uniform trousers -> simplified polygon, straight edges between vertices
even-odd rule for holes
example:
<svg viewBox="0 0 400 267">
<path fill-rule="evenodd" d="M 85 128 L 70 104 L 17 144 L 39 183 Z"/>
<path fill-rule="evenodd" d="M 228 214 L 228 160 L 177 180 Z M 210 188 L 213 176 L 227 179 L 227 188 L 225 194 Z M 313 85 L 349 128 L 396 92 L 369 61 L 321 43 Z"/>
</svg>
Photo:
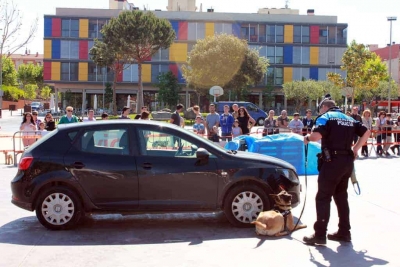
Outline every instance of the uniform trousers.
<svg viewBox="0 0 400 267">
<path fill-rule="evenodd" d="M 349 208 L 347 191 L 350 176 L 354 167 L 354 157 L 351 155 L 332 155 L 332 161 L 323 163 L 318 177 L 318 191 L 316 197 L 316 204 L 317 220 L 314 225 L 315 235 L 318 237 L 325 237 L 327 232 L 327 227 L 330 217 L 330 205 L 332 196 L 336 204 L 339 218 L 339 232 L 346 235 L 351 229 L 349 216 L 350 212 Z"/>
</svg>

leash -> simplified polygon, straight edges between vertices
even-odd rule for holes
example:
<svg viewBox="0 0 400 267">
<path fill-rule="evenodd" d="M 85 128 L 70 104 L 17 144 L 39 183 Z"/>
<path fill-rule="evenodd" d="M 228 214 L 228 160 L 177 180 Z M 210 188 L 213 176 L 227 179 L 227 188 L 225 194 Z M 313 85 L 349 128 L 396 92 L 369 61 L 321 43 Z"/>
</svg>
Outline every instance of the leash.
<svg viewBox="0 0 400 267">
<path fill-rule="evenodd" d="M 304 211 L 306 202 L 307 194 L 307 174 L 308 156 L 308 143 L 304 146 L 305 150 L 305 196 L 302 210 L 301 211 L 300 215 L 297 222 L 296 223 L 294 228 L 293 231 L 296 229 L 300 221 Z"/>
<path fill-rule="evenodd" d="M 355 167 L 354 166 L 351 176 L 351 180 L 353 187 L 354 190 L 357 195 L 360 195 L 361 193 L 360 187 L 358 181 L 356 177 Z"/>
</svg>

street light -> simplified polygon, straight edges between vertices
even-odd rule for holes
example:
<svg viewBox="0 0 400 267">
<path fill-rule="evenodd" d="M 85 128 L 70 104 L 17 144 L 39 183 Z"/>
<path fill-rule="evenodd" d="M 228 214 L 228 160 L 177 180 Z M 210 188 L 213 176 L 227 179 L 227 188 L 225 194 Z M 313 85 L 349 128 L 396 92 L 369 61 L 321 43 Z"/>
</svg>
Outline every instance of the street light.
<svg viewBox="0 0 400 267">
<path fill-rule="evenodd" d="M 387 19 L 390 23 L 390 35 L 389 52 L 389 82 L 388 99 L 388 112 L 391 113 L 391 78 L 392 73 L 391 72 L 391 55 L 392 49 L 391 51 L 392 41 L 392 21 L 396 21 L 397 19 L 397 17 L 393 16 L 391 17 L 387 17 Z"/>
</svg>

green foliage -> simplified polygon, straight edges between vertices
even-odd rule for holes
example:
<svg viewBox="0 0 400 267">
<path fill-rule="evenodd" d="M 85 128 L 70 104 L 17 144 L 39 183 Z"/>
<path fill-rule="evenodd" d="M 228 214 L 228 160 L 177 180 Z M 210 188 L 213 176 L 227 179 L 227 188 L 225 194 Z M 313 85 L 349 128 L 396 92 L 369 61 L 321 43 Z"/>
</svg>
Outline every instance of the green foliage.
<svg viewBox="0 0 400 267">
<path fill-rule="evenodd" d="M 3 85 L 12 86 L 16 86 L 18 85 L 17 78 L 17 73 L 13 62 L 10 58 L 3 56 L 2 59 L 2 83 Z"/>
<path fill-rule="evenodd" d="M 36 99 L 38 87 L 36 84 L 26 84 L 24 88 L 24 98 L 30 100 Z"/>
<path fill-rule="evenodd" d="M 347 73 L 346 78 L 342 78 L 339 74 L 333 73 L 328 73 L 328 79 L 340 87 L 349 87 L 353 88 L 352 103 L 350 104 L 354 105 L 355 96 L 359 94 L 358 90 L 368 90 L 377 86 L 378 86 L 379 82 L 388 79 L 388 75 L 386 66 L 376 54 L 368 50 L 365 45 L 355 43 L 357 42 L 353 41 L 348 47 L 342 58 L 343 65 L 340 68 Z"/>
<path fill-rule="evenodd" d="M 30 64 L 23 64 L 19 66 L 17 73 L 17 77 L 23 87 L 28 84 L 37 84 L 39 88 L 40 87 L 42 86 L 43 82 L 43 67 L 38 65 L 37 66 L 33 64 L 29 63 Z"/>
<path fill-rule="evenodd" d="M 182 71 L 185 78 L 189 86 L 206 92 L 211 87 L 217 85 L 226 89 L 230 89 L 234 90 L 233 94 L 238 96 L 245 93 L 247 86 L 258 84 L 264 79 L 268 65 L 268 61 L 265 57 L 260 57 L 258 51 L 247 46 L 247 42 L 232 35 L 222 34 L 221 35 L 211 36 L 198 41 L 190 53 L 187 66 L 183 66 Z"/>
<path fill-rule="evenodd" d="M 157 101 L 164 102 L 169 108 L 173 108 L 178 103 L 179 99 L 179 92 L 181 91 L 181 87 L 178 82 L 178 80 L 174 74 L 170 71 L 166 73 L 161 73 L 157 78 L 159 83 L 155 86 L 159 88 Z"/>
<path fill-rule="evenodd" d="M 270 84 L 268 84 L 264 89 L 263 87 L 262 94 L 264 103 L 264 107 L 269 108 L 271 105 L 272 107 L 272 102 L 274 101 L 275 97 L 273 91 L 274 93 L 274 87 Z"/>
<path fill-rule="evenodd" d="M 156 17 L 152 12 L 135 11 L 122 11 L 117 18 L 112 18 L 102 29 L 103 41 L 110 50 L 115 51 L 118 56 L 126 56 L 128 61 L 138 63 L 138 84 L 139 88 L 138 92 L 137 101 L 138 106 L 143 106 L 143 97 L 142 72 L 142 63 L 152 56 L 161 48 L 166 49 L 172 44 L 175 38 L 175 33 L 170 22 L 168 20 Z M 116 106 L 113 107 L 116 111 Z"/>
<path fill-rule="evenodd" d="M 21 89 L 17 87 L 13 86 L 8 86 L 6 85 L 2 87 L 2 90 L 4 90 L 3 100 L 8 101 L 16 101 L 23 97 L 24 97 L 24 91 Z"/>
<path fill-rule="evenodd" d="M 50 98 L 50 97 L 52 90 L 49 86 L 47 86 L 43 87 L 40 91 L 40 94 L 41 98 L 45 100 L 49 100 Z"/>
</svg>

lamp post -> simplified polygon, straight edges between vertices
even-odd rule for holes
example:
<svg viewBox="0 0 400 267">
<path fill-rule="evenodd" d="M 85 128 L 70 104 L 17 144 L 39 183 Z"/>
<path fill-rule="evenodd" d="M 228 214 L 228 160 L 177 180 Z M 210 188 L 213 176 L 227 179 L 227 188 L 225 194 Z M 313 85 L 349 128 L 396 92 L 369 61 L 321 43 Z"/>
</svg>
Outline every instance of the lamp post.
<svg viewBox="0 0 400 267">
<path fill-rule="evenodd" d="M 103 97 L 102 101 L 103 100 L 102 102 L 103 106 L 102 104 L 103 113 L 105 112 L 104 110 L 105 94 L 105 73 L 104 69 L 105 69 L 107 68 L 103 67 Z"/>
<path fill-rule="evenodd" d="M 397 17 L 393 16 L 391 17 L 387 17 L 387 19 L 390 23 L 390 35 L 389 52 L 389 81 L 388 98 L 388 112 L 391 113 L 391 74 L 392 76 L 391 69 L 391 56 L 392 49 L 391 51 L 392 41 L 392 21 L 396 21 L 397 19 Z"/>
</svg>

